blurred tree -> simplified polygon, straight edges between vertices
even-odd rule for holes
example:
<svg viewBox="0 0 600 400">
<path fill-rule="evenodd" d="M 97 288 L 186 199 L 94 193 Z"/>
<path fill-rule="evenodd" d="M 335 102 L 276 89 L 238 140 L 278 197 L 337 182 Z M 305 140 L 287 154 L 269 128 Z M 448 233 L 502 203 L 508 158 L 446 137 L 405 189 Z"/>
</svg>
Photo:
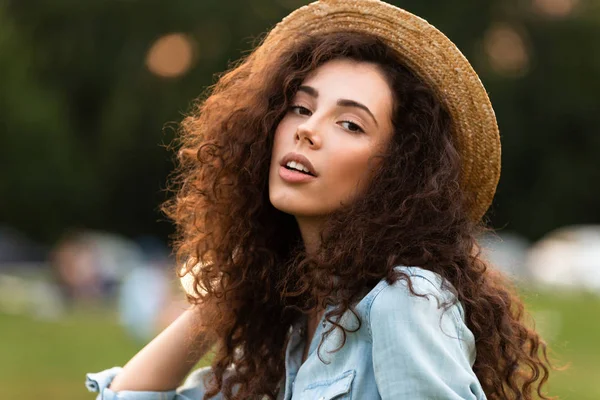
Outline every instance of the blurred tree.
<svg viewBox="0 0 600 400">
<path fill-rule="evenodd" d="M 492 216 L 496 226 L 503 226 L 521 232 L 534 239 L 555 228 L 563 225 L 600 222 L 600 184 L 600 164 L 597 159 L 600 152 L 600 98 L 597 94 L 600 90 L 600 9 L 594 1 L 562 2 L 578 6 L 560 18 L 537 13 L 531 3 L 551 5 L 561 3 L 545 1 L 527 2 L 512 0 L 493 18 L 514 27 L 523 34 L 528 45 L 528 68 L 522 76 L 512 77 L 495 73 L 488 63 L 480 62 L 478 66 L 495 108 L 501 132 L 503 151 L 503 170 Z"/>
<path fill-rule="evenodd" d="M 173 157 L 162 145 L 170 142 L 183 113 L 229 64 L 252 47 L 252 43 L 291 10 L 309 2 L 298 0 L 159 1 L 89 0 L 83 3 L 72 0 L 39 1 L 5 0 L 0 3 L 0 68 L 5 82 L 0 87 L 0 119 L 2 123 L 2 147 L 0 151 L 0 220 L 45 241 L 52 241 L 66 228 L 76 225 L 116 231 L 130 235 L 155 232 L 165 238 L 172 228 L 168 223 L 155 223 L 162 218 L 157 208 L 165 197 L 163 190 Z M 595 45 L 600 37 L 600 12 L 594 2 L 581 0 L 571 14 L 560 17 L 544 15 L 526 0 L 455 0 L 443 2 L 428 0 L 406 0 L 393 3 L 427 19 L 451 38 L 474 65 L 489 92 L 497 114 L 503 142 L 503 171 L 494 206 L 489 214 L 494 226 L 517 230 L 533 239 L 560 225 L 583 222 L 600 222 L 600 211 L 594 206 L 600 199 L 600 174 L 595 153 L 600 152 L 599 125 L 600 53 Z M 159 75 L 153 63 L 158 60 L 171 70 L 178 55 L 156 41 L 179 31 L 183 50 L 191 53 L 189 65 L 169 77 Z"/>
<path fill-rule="evenodd" d="M 85 185 L 85 167 L 74 170 L 73 145 L 64 100 L 56 93 L 48 88 L 35 70 L 33 48 L 30 37 L 21 31 L 8 19 L 4 9 L 0 8 L 0 71 L 3 83 L 0 90 L 0 115 L 2 138 L 0 149 L 0 201 L 0 220 L 28 232 L 47 237 L 74 220 L 70 217 L 57 210 L 71 202 L 64 194 L 73 194 L 79 184 Z"/>
</svg>

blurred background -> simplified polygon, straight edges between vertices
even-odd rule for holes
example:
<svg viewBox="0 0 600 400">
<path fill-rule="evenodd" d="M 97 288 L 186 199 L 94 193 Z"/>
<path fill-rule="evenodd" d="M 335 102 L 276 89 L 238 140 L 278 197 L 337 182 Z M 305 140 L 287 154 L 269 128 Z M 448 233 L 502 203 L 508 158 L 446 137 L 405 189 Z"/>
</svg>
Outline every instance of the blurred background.
<svg viewBox="0 0 600 400">
<path fill-rule="evenodd" d="M 158 1 L 114 0 L 0 0 L 0 315 L 0 399 L 93 399 L 84 386 L 84 374 L 123 364 L 156 333 L 176 317 L 186 305 L 167 243 L 173 227 L 157 209 L 168 194 L 164 190 L 174 154 L 167 150 L 184 112 L 227 65 L 251 49 L 257 38 L 294 9 L 309 2 L 297 0 Z M 498 234 L 482 238 L 489 257 L 516 281 L 539 330 L 552 349 L 551 357 L 560 365 L 571 363 L 567 371 L 553 374 L 549 392 L 564 399 L 600 399 L 600 139 L 600 1 L 594 0 L 404 0 L 391 2 L 428 20 L 457 44 L 479 73 L 495 108 L 502 138 L 503 170 L 495 201 L 487 216 Z"/>
</svg>

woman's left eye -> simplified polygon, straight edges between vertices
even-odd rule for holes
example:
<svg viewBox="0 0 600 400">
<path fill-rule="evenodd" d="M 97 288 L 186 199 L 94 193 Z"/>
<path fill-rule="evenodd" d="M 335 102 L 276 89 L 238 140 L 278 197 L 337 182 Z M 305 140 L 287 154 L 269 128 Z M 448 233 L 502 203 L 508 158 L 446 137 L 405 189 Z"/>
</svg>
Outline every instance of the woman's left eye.
<svg viewBox="0 0 600 400">
<path fill-rule="evenodd" d="M 359 133 L 364 133 L 364 130 L 357 124 L 351 121 L 345 120 L 346 121 L 341 121 L 341 123 L 345 123 L 349 125 L 347 126 L 349 127 L 345 128 L 352 132 Z"/>
</svg>

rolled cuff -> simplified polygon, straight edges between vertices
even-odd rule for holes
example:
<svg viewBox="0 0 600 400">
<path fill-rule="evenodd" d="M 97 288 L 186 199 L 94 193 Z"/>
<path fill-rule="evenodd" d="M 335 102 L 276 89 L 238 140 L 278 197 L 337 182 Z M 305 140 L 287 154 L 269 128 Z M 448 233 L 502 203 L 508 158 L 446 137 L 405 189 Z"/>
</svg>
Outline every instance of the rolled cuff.
<svg viewBox="0 0 600 400">
<path fill-rule="evenodd" d="M 177 392 L 174 390 L 162 392 L 134 391 L 124 391 L 114 392 L 109 387 L 114 378 L 121 372 L 122 367 L 115 367 L 96 373 L 90 373 L 86 374 L 86 380 L 85 385 L 90 392 L 95 392 L 99 393 L 95 400 L 174 400 Z"/>
</svg>

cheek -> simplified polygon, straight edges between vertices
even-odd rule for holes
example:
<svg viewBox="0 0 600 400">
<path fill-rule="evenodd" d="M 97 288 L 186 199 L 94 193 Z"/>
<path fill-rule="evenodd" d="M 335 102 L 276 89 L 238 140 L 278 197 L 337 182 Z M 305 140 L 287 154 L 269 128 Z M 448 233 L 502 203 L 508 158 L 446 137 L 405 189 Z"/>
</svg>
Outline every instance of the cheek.
<svg viewBox="0 0 600 400">
<path fill-rule="evenodd" d="M 269 172 L 269 187 L 278 181 L 278 177 L 280 166 L 279 161 L 285 154 L 290 148 L 290 144 L 286 142 L 288 140 L 285 134 L 286 130 L 282 123 L 276 129 L 275 133 L 274 133 Z"/>
<path fill-rule="evenodd" d="M 339 184 L 350 190 L 362 185 L 369 175 L 369 168 L 371 168 L 369 161 L 372 152 L 366 149 L 362 149 L 348 149 L 335 157 L 335 159 L 330 165 L 335 165 L 334 172 L 332 175 L 333 180 Z"/>
<path fill-rule="evenodd" d="M 285 120 L 283 120 L 277 127 L 275 131 L 273 140 L 272 159 L 274 162 L 276 157 L 281 157 L 285 154 L 282 154 L 286 146 L 286 141 L 294 139 L 292 137 L 288 137 L 285 133 L 289 131 L 290 128 L 286 126 Z"/>
<path fill-rule="evenodd" d="M 273 142 L 271 154 L 271 169 L 275 167 L 275 164 L 277 164 L 278 158 L 282 156 L 280 148 L 282 147 L 281 138 L 281 134 L 277 131 L 276 131 L 273 138 Z"/>
</svg>

